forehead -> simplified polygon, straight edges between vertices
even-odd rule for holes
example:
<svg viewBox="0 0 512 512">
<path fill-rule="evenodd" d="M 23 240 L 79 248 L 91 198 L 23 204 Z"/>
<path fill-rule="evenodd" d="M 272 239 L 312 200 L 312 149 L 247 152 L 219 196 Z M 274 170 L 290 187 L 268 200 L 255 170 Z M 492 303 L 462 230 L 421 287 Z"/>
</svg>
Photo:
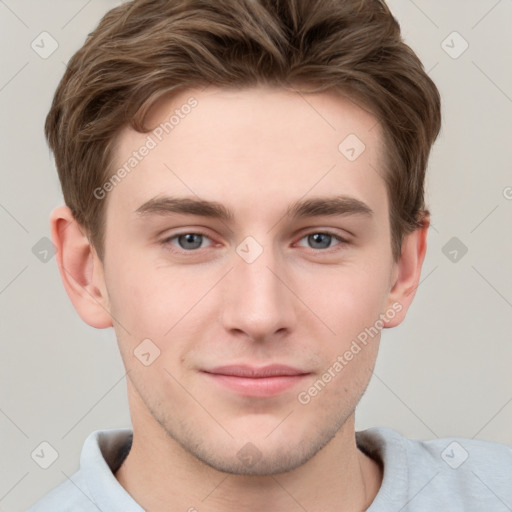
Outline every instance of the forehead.
<svg viewBox="0 0 512 512">
<path fill-rule="evenodd" d="M 126 169 L 109 194 L 109 209 L 133 213 L 143 203 L 154 197 L 170 194 L 176 196 L 195 196 L 224 203 L 241 214 L 256 210 L 263 219 L 262 204 L 269 216 L 279 208 L 307 195 L 347 195 L 371 204 L 372 209 L 379 215 L 385 215 L 387 209 L 383 168 L 381 127 L 373 115 L 346 97 L 334 92 L 307 94 L 266 87 L 256 87 L 244 89 L 227 89 L 210 87 L 203 90 L 191 89 L 158 101 L 149 112 L 145 125 L 153 129 L 145 135 L 126 128 L 118 135 L 113 170 Z"/>
</svg>

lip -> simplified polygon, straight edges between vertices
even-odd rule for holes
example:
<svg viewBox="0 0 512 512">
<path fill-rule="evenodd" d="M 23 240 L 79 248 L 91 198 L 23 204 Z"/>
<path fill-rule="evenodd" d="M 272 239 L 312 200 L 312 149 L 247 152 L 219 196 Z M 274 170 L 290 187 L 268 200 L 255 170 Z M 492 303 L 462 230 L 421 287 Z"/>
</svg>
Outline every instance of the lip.
<svg viewBox="0 0 512 512">
<path fill-rule="evenodd" d="M 291 366 L 278 364 L 274 364 L 261 367 L 256 367 L 248 365 L 231 365 L 221 366 L 206 370 L 207 373 L 216 374 L 239 377 L 256 378 L 302 375 L 309 373 Z"/>
<path fill-rule="evenodd" d="M 290 366 L 274 364 L 262 367 L 254 367 L 247 365 L 235 365 L 218 367 L 202 371 L 206 376 L 220 385 L 245 396 L 262 397 L 274 396 L 287 390 L 301 382 L 310 373 Z"/>
</svg>

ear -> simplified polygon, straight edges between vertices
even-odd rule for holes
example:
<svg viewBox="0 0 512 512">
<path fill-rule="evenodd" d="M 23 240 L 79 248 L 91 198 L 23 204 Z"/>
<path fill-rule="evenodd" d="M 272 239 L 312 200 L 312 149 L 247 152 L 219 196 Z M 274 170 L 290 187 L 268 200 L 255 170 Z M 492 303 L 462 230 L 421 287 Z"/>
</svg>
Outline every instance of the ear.
<svg viewBox="0 0 512 512">
<path fill-rule="evenodd" d="M 66 291 L 80 317 L 89 325 L 96 328 L 105 328 L 113 326 L 109 308 L 108 295 L 104 278 L 103 265 L 94 249 L 76 221 L 70 209 L 66 206 L 60 206 L 51 212 L 50 221 L 52 241 L 56 247 L 56 258 L 61 278 Z"/>
<path fill-rule="evenodd" d="M 400 259 L 393 266 L 391 281 L 391 287 L 387 301 L 387 311 L 393 310 L 396 314 L 391 318 L 388 318 L 392 315 L 384 315 L 383 323 L 385 328 L 390 328 L 399 325 L 404 319 L 408 309 L 414 298 L 420 279 L 423 262 L 426 253 L 428 229 L 430 224 L 430 218 L 427 214 L 422 221 L 422 227 L 409 234 L 404 237 Z"/>
</svg>

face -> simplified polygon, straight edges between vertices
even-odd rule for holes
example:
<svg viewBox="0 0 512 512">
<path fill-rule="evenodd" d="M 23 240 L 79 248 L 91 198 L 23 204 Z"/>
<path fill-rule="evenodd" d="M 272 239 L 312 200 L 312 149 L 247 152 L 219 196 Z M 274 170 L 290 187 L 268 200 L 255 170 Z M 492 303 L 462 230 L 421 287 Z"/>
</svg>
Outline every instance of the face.
<svg viewBox="0 0 512 512">
<path fill-rule="evenodd" d="M 392 260 L 388 205 L 385 184 L 377 171 L 382 168 L 381 130 L 374 117 L 344 97 L 330 93 L 304 95 L 263 87 L 235 91 L 223 89 L 190 90 L 160 101 L 150 112 L 149 125 L 156 129 L 147 135 L 124 129 L 117 142 L 115 169 L 121 168 L 137 151 L 137 162 L 107 194 L 104 276 L 109 306 L 128 377 L 133 429 L 161 428 L 185 450 L 217 470 L 243 474 L 270 474 L 290 470 L 304 463 L 328 443 L 350 418 L 370 379 L 378 349 L 382 319 L 393 307 L 389 296 L 396 270 Z M 237 371 L 218 367 L 233 366 L 260 369 L 269 365 L 286 365 L 296 372 L 284 377 L 278 367 L 273 378 L 243 378 L 226 375 Z M 214 202 L 200 210 L 192 201 Z M 258 462 L 247 465 L 248 455 Z"/>
</svg>

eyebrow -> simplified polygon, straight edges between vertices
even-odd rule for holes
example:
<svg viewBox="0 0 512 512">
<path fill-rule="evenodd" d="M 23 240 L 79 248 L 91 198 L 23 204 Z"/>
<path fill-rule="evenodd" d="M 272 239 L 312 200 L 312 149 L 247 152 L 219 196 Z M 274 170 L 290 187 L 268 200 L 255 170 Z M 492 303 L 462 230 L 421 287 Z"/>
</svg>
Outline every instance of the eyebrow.
<svg viewBox="0 0 512 512">
<path fill-rule="evenodd" d="M 174 213 L 194 215 L 208 217 L 232 223 L 235 217 L 234 213 L 221 203 L 188 197 L 159 196 L 149 200 L 134 211 L 141 216 L 152 215 L 165 215 Z M 322 216 L 339 216 L 360 215 L 371 217 L 375 212 L 364 202 L 353 197 L 341 195 L 342 196 L 317 197 L 304 200 L 299 200 L 289 205 L 285 215 L 294 219 Z"/>
</svg>

